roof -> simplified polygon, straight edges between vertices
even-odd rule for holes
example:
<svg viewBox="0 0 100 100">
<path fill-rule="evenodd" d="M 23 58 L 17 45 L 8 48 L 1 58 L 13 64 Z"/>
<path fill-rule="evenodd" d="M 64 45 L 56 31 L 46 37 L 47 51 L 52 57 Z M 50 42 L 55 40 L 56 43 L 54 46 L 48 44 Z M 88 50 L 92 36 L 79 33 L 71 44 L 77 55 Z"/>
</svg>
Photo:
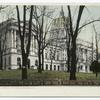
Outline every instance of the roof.
<svg viewBox="0 0 100 100">
<path fill-rule="evenodd" d="M 65 17 L 64 14 L 63 7 L 62 5 L 60 13 L 58 18 L 56 18 L 53 20 L 51 30 L 58 28 L 63 28 L 64 26 L 65 20 L 67 24 L 68 22 L 69 24 L 69 17 Z"/>
<path fill-rule="evenodd" d="M 0 31 L 2 31 L 6 29 L 8 29 L 8 30 L 12 28 L 13 29 L 18 30 L 18 23 L 16 19 L 12 18 L 10 19 L 9 19 L 5 21 L 4 20 L 1 24 L 0 22 Z M 26 29 L 28 29 L 29 23 L 30 22 L 26 21 Z M 21 21 L 21 28 L 23 28 L 23 21 Z"/>
</svg>

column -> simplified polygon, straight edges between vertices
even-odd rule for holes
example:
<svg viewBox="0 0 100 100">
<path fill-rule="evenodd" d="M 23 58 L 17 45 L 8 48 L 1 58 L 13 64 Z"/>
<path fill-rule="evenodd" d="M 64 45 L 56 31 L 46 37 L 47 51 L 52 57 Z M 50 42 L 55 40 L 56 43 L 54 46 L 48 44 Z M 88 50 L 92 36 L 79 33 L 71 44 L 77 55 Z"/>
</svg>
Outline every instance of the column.
<svg viewBox="0 0 100 100">
<path fill-rule="evenodd" d="M 11 30 L 11 47 L 13 47 L 13 30 Z"/>
<path fill-rule="evenodd" d="M 14 30 L 14 48 L 16 48 L 16 30 Z"/>
<path fill-rule="evenodd" d="M 33 51 L 34 49 L 34 35 L 32 40 L 33 44 Z"/>
<path fill-rule="evenodd" d="M 33 53 L 33 35 L 31 38 L 31 50 Z"/>
</svg>

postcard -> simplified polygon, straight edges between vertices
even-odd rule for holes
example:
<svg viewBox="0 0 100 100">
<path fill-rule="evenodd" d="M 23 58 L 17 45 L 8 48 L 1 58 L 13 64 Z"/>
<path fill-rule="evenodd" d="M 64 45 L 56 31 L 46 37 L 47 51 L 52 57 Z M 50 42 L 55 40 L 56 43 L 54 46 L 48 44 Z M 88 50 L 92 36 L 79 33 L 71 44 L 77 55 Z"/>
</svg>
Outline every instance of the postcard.
<svg viewBox="0 0 100 100">
<path fill-rule="evenodd" d="M 70 97 L 74 96 L 78 97 L 85 96 L 95 96 L 99 97 L 100 95 L 99 91 L 100 81 L 100 23 L 100 3 L 96 4 L 86 3 L 74 4 L 72 1 L 72 4 L 68 3 L 57 3 L 57 2 L 53 4 L 52 1 L 50 4 L 46 3 L 30 3 L 26 2 L 20 3 L 16 2 L 16 4 L 14 3 L 9 4 L 5 3 L 5 4 L 0 3 L 0 89 L 3 91 L 0 91 L 0 96 L 28 96 L 33 97 L 38 96 L 43 97 L 47 96 Z"/>
</svg>

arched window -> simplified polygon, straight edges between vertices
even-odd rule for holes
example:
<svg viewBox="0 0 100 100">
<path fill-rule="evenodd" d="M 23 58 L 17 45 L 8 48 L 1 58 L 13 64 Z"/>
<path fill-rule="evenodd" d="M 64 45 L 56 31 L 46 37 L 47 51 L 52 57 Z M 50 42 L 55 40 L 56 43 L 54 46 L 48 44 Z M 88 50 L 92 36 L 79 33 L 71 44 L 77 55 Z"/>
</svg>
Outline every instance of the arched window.
<svg viewBox="0 0 100 100">
<path fill-rule="evenodd" d="M 80 67 L 81 71 L 83 68 L 82 64 Z"/>
<path fill-rule="evenodd" d="M 87 54 L 87 49 L 85 49 L 85 54 Z"/>
<path fill-rule="evenodd" d="M 38 60 L 35 60 L 35 66 L 38 66 Z"/>
<path fill-rule="evenodd" d="M 36 41 L 36 37 L 34 37 L 34 47 L 35 49 L 37 44 Z"/>
<path fill-rule="evenodd" d="M 54 65 L 54 70 L 56 70 L 56 65 Z"/>
<path fill-rule="evenodd" d="M 87 72 L 88 71 L 87 68 L 89 67 L 85 66 L 85 71 Z"/>
<path fill-rule="evenodd" d="M 50 65 L 50 69 L 52 72 L 52 65 Z"/>
<path fill-rule="evenodd" d="M 45 59 L 47 59 L 47 53 L 45 53 Z"/>
<path fill-rule="evenodd" d="M 58 65 L 58 72 L 60 68 Z"/>
<path fill-rule="evenodd" d="M 46 64 L 46 70 L 48 70 L 48 64 Z"/>
<path fill-rule="evenodd" d="M 19 67 L 20 69 L 21 67 L 21 58 L 19 56 L 17 59 L 17 64 Z"/>
<path fill-rule="evenodd" d="M 59 54 L 57 54 L 57 60 L 59 60 Z"/>
</svg>

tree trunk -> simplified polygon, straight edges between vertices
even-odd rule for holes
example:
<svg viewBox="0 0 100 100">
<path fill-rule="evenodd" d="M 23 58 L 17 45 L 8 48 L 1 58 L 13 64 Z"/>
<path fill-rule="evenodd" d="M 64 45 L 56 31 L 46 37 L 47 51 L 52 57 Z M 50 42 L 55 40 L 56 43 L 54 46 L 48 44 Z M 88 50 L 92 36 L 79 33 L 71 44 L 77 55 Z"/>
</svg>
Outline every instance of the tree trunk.
<svg viewBox="0 0 100 100">
<path fill-rule="evenodd" d="M 52 65 L 53 61 L 51 57 L 51 68 L 50 68 L 52 71 Z"/>
<path fill-rule="evenodd" d="M 72 43 L 71 56 L 72 54 L 71 65 L 70 76 L 70 80 L 76 80 L 76 63 L 77 65 L 76 56 L 76 39 L 74 39 L 73 38 Z"/>
<path fill-rule="evenodd" d="M 42 50 L 42 72 L 44 69 L 44 50 Z"/>
<path fill-rule="evenodd" d="M 27 78 L 27 58 L 25 54 L 22 54 L 22 80 L 26 80 Z"/>
<path fill-rule="evenodd" d="M 98 73 L 96 71 L 96 79 L 98 77 Z"/>
<path fill-rule="evenodd" d="M 0 68 L 1 70 L 3 66 L 2 65 L 2 55 L 1 44 L 1 40 L 0 42 Z M 0 37 L 0 39 L 1 39 L 1 38 Z"/>
<path fill-rule="evenodd" d="M 3 68 L 3 55 L 1 50 L 0 62 L 0 70 L 4 69 Z"/>
<path fill-rule="evenodd" d="M 38 57 L 39 62 L 38 69 L 38 73 L 42 73 L 41 62 L 41 54 L 39 54 Z"/>
<path fill-rule="evenodd" d="M 68 4 L 68 10 L 69 20 L 70 24 L 69 25 L 71 37 L 72 41 L 71 39 L 71 65 L 70 76 L 70 80 L 76 80 L 76 66 L 77 62 L 76 55 L 76 39 L 78 35 L 79 30 L 79 26 L 82 14 L 85 6 L 84 5 L 80 6 L 79 7 L 78 18 L 77 16 L 76 27 L 74 31 L 73 28 L 73 22 L 71 12 L 70 6 Z"/>
<path fill-rule="evenodd" d="M 68 59 L 68 67 L 67 72 L 70 72 L 70 66 L 69 57 Z"/>
<path fill-rule="evenodd" d="M 70 51 L 67 52 L 68 58 L 68 64 L 67 62 L 68 66 L 67 72 L 70 72 Z M 68 49 L 67 48 L 67 50 L 68 50 Z"/>
<path fill-rule="evenodd" d="M 39 45 L 38 52 L 38 59 L 39 63 L 38 68 L 38 73 L 42 73 L 41 62 L 41 56 L 40 47 Z"/>
<path fill-rule="evenodd" d="M 31 33 L 32 29 L 32 22 L 33 10 L 33 6 L 31 6 L 31 8 L 29 20 L 29 24 L 28 31 L 29 29 L 28 36 L 26 36 L 27 32 L 26 31 L 26 12 L 27 8 L 26 10 L 26 5 L 23 6 L 23 30 L 21 30 L 21 24 L 20 17 L 19 8 L 17 4 L 16 6 L 17 13 L 18 25 L 18 29 L 20 37 L 21 46 L 22 60 L 22 80 L 27 79 L 27 73 L 28 61 L 28 57 L 30 53 L 30 47 L 31 41 L 31 37 L 32 31 Z M 25 38 L 28 42 L 27 45 L 25 42 Z M 25 46 L 25 44 L 26 45 L 26 49 Z"/>
</svg>

